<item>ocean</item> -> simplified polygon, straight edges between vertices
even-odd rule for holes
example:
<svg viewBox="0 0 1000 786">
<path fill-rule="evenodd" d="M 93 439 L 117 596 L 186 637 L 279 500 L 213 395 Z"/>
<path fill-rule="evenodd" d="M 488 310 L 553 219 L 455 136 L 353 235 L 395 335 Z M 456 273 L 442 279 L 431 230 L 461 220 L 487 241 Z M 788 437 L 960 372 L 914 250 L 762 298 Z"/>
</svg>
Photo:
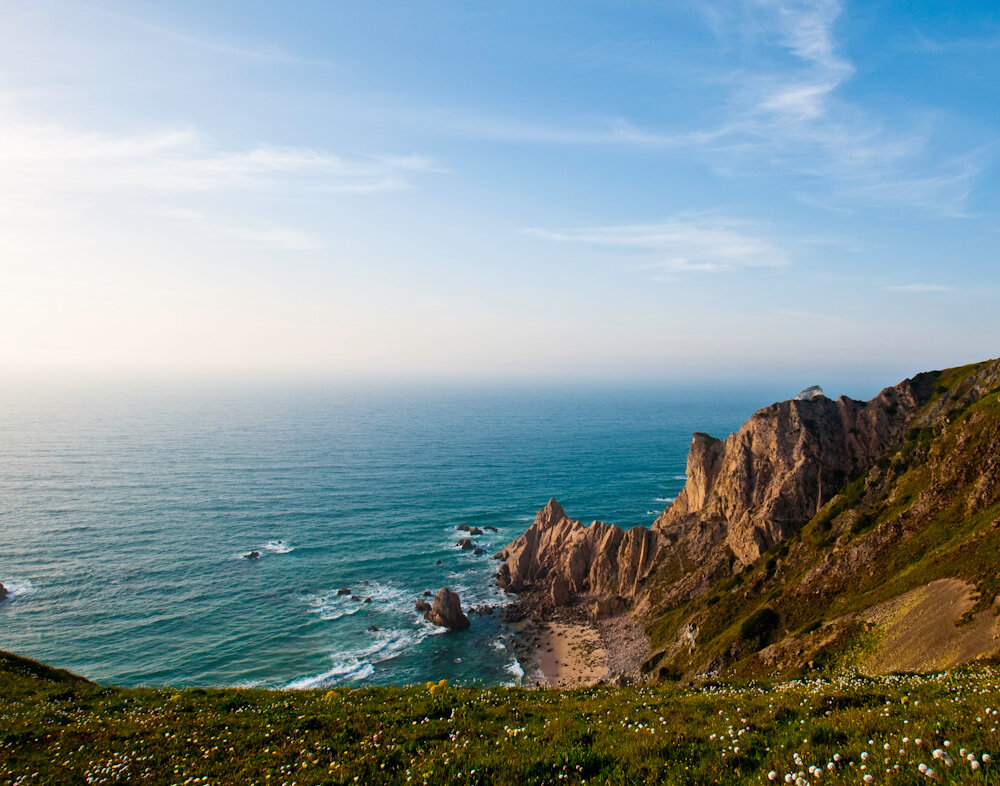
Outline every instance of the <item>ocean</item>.
<svg viewBox="0 0 1000 786">
<path fill-rule="evenodd" d="M 651 523 L 683 486 L 686 454 L 693 430 L 725 437 L 757 409 L 787 395 L 729 388 L 712 391 L 584 389 L 573 390 L 207 389 L 89 389 L 0 393 L 0 577 L 11 596 L 0 604 L 0 648 L 42 660 L 104 682 L 125 685 L 317 687 L 330 685 L 401 684 L 446 678 L 456 683 L 516 684 L 526 679 L 500 615 L 471 615 L 471 630 L 449 634 L 426 623 L 414 608 L 417 596 L 448 586 L 459 593 L 464 607 L 505 602 L 492 580 L 495 553 L 523 532 L 551 496 L 581 521 L 606 520 L 626 528 Z M 459 524 L 497 529 L 472 538 L 486 552 L 478 556 L 457 546 Z"/>
</svg>

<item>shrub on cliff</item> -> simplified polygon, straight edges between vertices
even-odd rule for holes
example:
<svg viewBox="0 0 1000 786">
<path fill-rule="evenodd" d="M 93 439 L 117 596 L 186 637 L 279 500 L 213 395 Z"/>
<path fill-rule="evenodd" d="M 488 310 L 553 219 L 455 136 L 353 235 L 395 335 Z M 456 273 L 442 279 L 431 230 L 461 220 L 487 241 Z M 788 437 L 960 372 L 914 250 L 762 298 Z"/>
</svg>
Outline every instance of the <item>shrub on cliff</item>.
<svg viewBox="0 0 1000 786">
<path fill-rule="evenodd" d="M 780 616 L 768 606 L 756 611 L 741 624 L 740 635 L 743 640 L 754 643 L 758 649 L 766 645 L 772 634 L 777 628 L 780 623 Z"/>
</svg>

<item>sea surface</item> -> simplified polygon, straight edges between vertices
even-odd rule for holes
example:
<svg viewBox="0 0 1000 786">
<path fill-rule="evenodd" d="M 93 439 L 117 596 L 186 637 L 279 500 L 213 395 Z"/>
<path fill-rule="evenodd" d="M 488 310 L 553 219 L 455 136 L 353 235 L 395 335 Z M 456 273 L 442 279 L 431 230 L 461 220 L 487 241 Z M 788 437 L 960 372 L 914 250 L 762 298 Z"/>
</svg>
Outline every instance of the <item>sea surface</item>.
<svg viewBox="0 0 1000 786">
<path fill-rule="evenodd" d="M 449 635 L 425 622 L 414 608 L 416 597 L 446 585 L 459 593 L 464 607 L 505 602 L 491 578 L 497 567 L 491 556 L 527 529 L 536 511 L 554 495 L 574 519 L 610 521 L 625 527 L 651 523 L 683 486 L 686 454 L 693 430 L 725 437 L 755 410 L 781 397 L 756 390 L 367 390 L 97 390 L 78 391 L 0 391 L 0 580 L 12 593 L 0 606 L 0 647 L 104 681 L 125 685 L 250 685 L 304 687 L 362 683 L 399 684 L 446 678 L 459 683 L 514 684 L 525 678 L 500 615 L 471 617 L 472 629 Z M 473 538 L 486 554 L 458 549 L 459 524 L 498 529 Z M 347 587 L 368 604 L 337 593 Z"/>
</svg>

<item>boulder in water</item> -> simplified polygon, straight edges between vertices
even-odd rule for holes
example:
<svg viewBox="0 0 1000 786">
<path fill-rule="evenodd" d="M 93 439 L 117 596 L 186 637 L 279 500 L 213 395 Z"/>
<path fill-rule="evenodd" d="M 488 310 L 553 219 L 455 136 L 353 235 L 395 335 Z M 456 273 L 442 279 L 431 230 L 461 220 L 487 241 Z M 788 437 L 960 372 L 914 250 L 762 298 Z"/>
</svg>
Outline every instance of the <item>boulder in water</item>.
<svg viewBox="0 0 1000 786">
<path fill-rule="evenodd" d="M 254 560 L 261 558 L 261 554 L 258 550 L 253 550 L 243 555 L 243 559 Z"/>
<path fill-rule="evenodd" d="M 458 540 L 456 545 L 460 546 L 464 550 L 469 550 L 473 548 L 473 544 L 471 540 L 467 538 L 462 539 Z"/>
<path fill-rule="evenodd" d="M 8 595 L 8 591 L 1 582 L 0 584 L 0 601 L 4 600 Z"/>
<path fill-rule="evenodd" d="M 415 607 L 416 611 L 424 613 L 430 612 L 432 608 L 430 604 L 422 598 L 418 598 Z"/>
<path fill-rule="evenodd" d="M 475 527 L 472 527 L 468 530 L 470 535 L 479 535 L 483 534 L 483 530 L 478 527 L 473 526 Z"/>
<path fill-rule="evenodd" d="M 351 595 L 352 591 L 348 588 L 341 588 L 337 591 L 338 596 L 347 595 Z"/>
<path fill-rule="evenodd" d="M 464 629 L 470 627 L 469 620 L 462 610 L 459 595 L 444 586 L 435 597 L 431 610 L 425 613 L 425 619 L 433 624 L 446 628 L 450 631 Z"/>
</svg>

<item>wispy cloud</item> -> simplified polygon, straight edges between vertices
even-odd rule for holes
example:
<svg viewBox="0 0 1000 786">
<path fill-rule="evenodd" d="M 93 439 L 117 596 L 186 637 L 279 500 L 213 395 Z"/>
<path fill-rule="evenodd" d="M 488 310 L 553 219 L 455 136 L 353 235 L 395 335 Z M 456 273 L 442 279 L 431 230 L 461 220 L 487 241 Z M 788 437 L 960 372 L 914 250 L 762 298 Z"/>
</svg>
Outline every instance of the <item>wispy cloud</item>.
<svg viewBox="0 0 1000 786">
<path fill-rule="evenodd" d="M 950 292 L 956 290 L 953 286 L 929 283 L 909 283 L 911 284 L 883 286 L 884 291 L 904 293 L 937 293 Z"/>
<path fill-rule="evenodd" d="M 122 12 L 105 8 L 89 7 L 88 12 L 107 17 L 116 27 L 132 27 L 140 33 L 148 33 L 186 46 L 229 57 L 293 65 L 325 66 L 332 64 L 327 61 L 293 55 L 272 44 L 262 44 L 250 45 L 217 38 L 208 38 L 156 24 Z"/>
<path fill-rule="evenodd" d="M 158 212 L 167 219 L 176 219 L 241 246 L 248 246 L 281 251 L 309 251 L 323 248 L 323 242 L 317 235 L 292 228 L 271 223 L 257 227 L 237 225 L 216 220 L 203 212 L 187 209 L 173 209 Z"/>
<path fill-rule="evenodd" d="M 849 98 L 842 88 L 856 76 L 857 68 L 838 46 L 837 25 L 843 21 L 844 8 L 840 0 L 724 0 L 699 5 L 718 36 L 721 47 L 734 53 L 740 64 L 725 74 L 701 74 L 709 95 L 717 97 L 723 120 L 710 125 L 692 126 L 679 115 L 671 117 L 669 126 L 657 128 L 622 117 L 594 117 L 574 125 L 521 122 L 506 117 L 470 116 L 446 112 L 427 114 L 422 122 L 439 122 L 451 131 L 488 139 L 538 144 L 614 146 L 682 151 L 699 159 L 723 177 L 796 177 L 808 185 L 791 191 L 803 194 L 803 201 L 834 210 L 855 210 L 868 207 L 902 207 L 951 217 L 967 215 L 969 197 L 995 151 L 988 145 L 946 153 L 935 142 L 935 110 L 913 108 L 920 121 L 898 118 Z"/>
<path fill-rule="evenodd" d="M 0 119 L 0 190 L 83 190 L 134 189 L 157 192 L 183 192 L 228 189 L 281 188 L 327 192 L 370 193 L 410 189 L 414 175 L 440 170 L 427 157 L 375 155 L 349 158 L 324 150 L 299 147 L 260 145 L 237 151 L 214 146 L 190 129 L 170 129 L 138 135 L 116 135 L 71 129 L 52 123 L 30 122 L 8 115 Z"/>
<path fill-rule="evenodd" d="M 839 88 L 855 75 L 855 66 L 838 51 L 834 30 L 843 10 L 839 0 L 753 0 L 730 8 L 729 23 L 742 25 L 747 48 L 784 53 L 787 60 L 766 70 L 752 64 L 733 78 L 732 115 L 728 123 L 700 134 L 703 145 L 721 156 L 726 171 L 757 173 L 760 163 L 823 182 L 825 195 L 811 195 L 810 201 L 836 208 L 847 206 L 905 206 L 953 216 L 964 215 L 967 199 L 990 151 L 984 147 L 955 156 L 942 156 L 932 151 L 930 123 L 905 129 L 889 127 L 886 119 L 839 96 Z"/>
<path fill-rule="evenodd" d="M 527 234 L 553 241 L 581 243 L 641 253 L 648 257 L 646 267 L 673 273 L 733 271 L 749 267 L 770 267 L 788 264 L 787 254 L 764 235 L 759 225 L 709 214 L 684 213 L 659 223 L 609 226 L 559 230 L 533 228 L 524 230 Z"/>
</svg>

